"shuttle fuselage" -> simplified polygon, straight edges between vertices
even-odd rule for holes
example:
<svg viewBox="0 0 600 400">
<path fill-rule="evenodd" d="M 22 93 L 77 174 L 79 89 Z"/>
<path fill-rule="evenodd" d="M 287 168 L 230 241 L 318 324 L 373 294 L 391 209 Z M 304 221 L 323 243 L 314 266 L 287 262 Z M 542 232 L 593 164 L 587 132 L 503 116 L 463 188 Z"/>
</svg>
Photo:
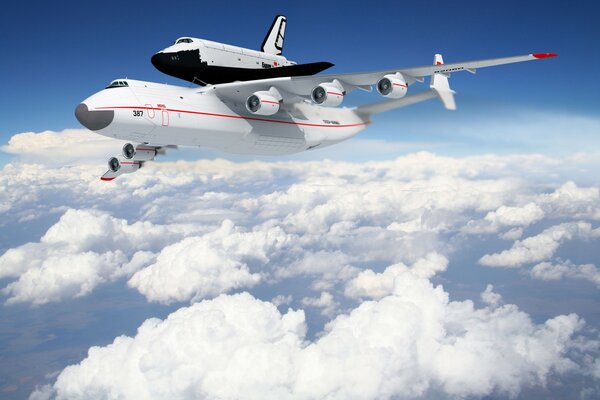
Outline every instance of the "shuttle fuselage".
<svg viewBox="0 0 600 400">
<path fill-rule="evenodd" d="M 168 75 L 201 85 L 274 78 L 290 76 L 306 76 L 316 74 L 334 65 L 328 62 L 320 62 L 301 64 L 287 60 L 286 57 L 197 38 L 184 37 L 177 40 L 172 46 L 168 47 L 152 56 L 151 62 L 158 70 Z"/>
</svg>

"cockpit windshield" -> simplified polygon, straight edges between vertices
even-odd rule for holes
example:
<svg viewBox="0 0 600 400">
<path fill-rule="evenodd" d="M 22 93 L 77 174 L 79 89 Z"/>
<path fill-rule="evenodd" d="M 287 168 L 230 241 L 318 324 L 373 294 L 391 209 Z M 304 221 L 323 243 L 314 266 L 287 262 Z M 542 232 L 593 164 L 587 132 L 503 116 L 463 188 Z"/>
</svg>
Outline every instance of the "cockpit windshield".
<svg viewBox="0 0 600 400">
<path fill-rule="evenodd" d="M 123 87 L 127 87 L 129 86 L 127 82 L 128 81 L 120 80 L 114 80 L 116 81 L 112 81 L 106 88 L 106 89 L 111 88 Z"/>
<path fill-rule="evenodd" d="M 177 40 L 176 40 L 175 44 L 184 43 L 191 43 L 194 41 L 190 38 L 181 38 Z"/>
</svg>

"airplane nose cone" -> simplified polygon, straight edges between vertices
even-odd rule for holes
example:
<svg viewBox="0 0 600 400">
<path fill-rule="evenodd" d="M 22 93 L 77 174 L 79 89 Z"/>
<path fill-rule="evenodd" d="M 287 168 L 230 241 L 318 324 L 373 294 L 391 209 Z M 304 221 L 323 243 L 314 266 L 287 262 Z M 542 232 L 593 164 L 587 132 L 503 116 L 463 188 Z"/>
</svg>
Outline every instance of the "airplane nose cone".
<svg viewBox="0 0 600 400">
<path fill-rule="evenodd" d="M 107 127 L 113 121 L 114 117 L 114 110 L 98 110 L 90 111 L 85 103 L 81 103 L 76 107 L 75 111 L 75 115 L 77 119 L 82 125 L 91 130 L 95 131 L 100 130 Z"/>
</svg>

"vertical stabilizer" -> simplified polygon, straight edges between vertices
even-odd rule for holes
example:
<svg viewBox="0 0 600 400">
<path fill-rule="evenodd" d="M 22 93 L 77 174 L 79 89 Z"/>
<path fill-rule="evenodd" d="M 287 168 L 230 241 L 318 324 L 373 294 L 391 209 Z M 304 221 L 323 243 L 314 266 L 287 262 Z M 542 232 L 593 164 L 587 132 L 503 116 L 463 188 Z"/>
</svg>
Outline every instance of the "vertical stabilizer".
<svg viewBox="0 0 600 400">
<path fill-rule="evenodd" d="M 286 17 L 282 15 L 275 16 L 275 18 L 267 34 L 264 39 L 261 47 L 261 51 L 267 53 L 275 55 L 281 55 L 282 53 L 284 41 L 284 37 L 286 25 Z"/>
<path fill-rule="evenodd" d="M 442 72 L 434 73 L 431 77 L 430 88 L 435 91 L 446 109 L 455 110 L 456 108 L 454 97 L 455 92 L 450 88 L 448 80 L 449 74 Z M 434 65 L 443 65 L 443 59 L 441 54 L 436 54 L 434 58 Z"/>
</svg>

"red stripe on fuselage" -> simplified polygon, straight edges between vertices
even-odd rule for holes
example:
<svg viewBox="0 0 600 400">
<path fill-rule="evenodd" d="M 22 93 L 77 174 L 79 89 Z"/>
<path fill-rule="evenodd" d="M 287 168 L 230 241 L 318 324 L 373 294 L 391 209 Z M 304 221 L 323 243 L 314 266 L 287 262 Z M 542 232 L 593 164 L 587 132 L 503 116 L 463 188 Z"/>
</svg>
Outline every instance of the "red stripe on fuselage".
<svg viewBox="0 0 600 400">
<path fill-rule="evenodd" d="M 334 125 L 310 123 L 305 123 L 289 121 L 265 119 L 266 118 L 249 117 L 237 115 L 232 115 L 213 113 L 187 110 L 171 109 L 149 107 L 137 106 L 107 106 L 103 107 L 97 107 L 94 109 L 149 109 L 184 113 L 217 117 L 248 120 L 255 121 L 276 123 L 292 125 L 317 127 L 340 128 L 360 126 L 369 124 L 369 122 L 365 122 L 353 124 L 338 125 Z"/>
</svg>

